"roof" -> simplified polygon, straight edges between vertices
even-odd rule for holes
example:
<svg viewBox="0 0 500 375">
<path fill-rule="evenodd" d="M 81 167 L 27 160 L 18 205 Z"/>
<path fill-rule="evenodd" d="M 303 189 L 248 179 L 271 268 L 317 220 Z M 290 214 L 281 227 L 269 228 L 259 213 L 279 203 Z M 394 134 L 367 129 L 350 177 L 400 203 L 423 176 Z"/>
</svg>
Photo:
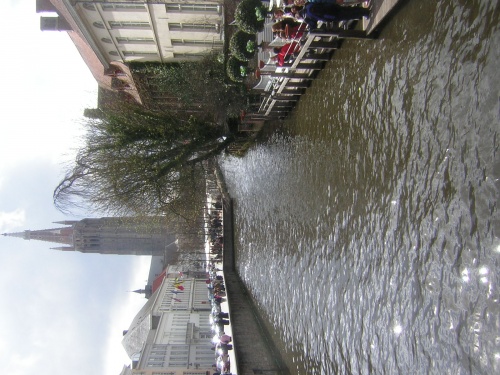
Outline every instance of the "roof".
<svg viewBox="0 0 500 375">
<path fill-rule="evenodd" d="M 130 358 L 136 353 L 142 352 L 141 351 L 152 327 L 152 316 L 151 318 L 152 310 L 158 293 L 153 293 L 153 294 L 143 307 L 136 315 L 122 341 L 123 346 Z"/>
<path fill-rule="evenodd" d="M 166 270 L 165 270 L 160 274 L 159 274 L 157 278 L 153 281 L 152 288 L 152 293 L 153 293 L 161 287 L 163 281 L 166 276 Z"/>
</svg>

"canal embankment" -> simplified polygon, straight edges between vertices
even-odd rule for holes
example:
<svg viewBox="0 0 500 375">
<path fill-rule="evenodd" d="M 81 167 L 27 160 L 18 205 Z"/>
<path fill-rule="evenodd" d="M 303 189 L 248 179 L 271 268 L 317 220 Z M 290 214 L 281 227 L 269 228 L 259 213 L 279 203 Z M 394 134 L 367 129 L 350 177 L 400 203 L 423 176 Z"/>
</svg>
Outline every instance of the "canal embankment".
<svg viewBox="0 0 500 375">
<path fill-rule="evenodd" d="M 217 168 L 216 173 L 219 186 L 222 194 L 223 210 L 223 234 L 224 240 L 223 267 L 227 297 L 231 322 L 235 356 L 237 365 L 237 374 L 242 375 L 253 375 L 257 374 L 276 375 L 286 375 L 290 373 L 261 317 L 257 307 L 254 303 L 250 294 L 238 274 L 236 268 L 236 250 L 234 244 L 234 223 L 233 208 L 235 203 L 228 192 L 221 171 Z"/>
</svg>

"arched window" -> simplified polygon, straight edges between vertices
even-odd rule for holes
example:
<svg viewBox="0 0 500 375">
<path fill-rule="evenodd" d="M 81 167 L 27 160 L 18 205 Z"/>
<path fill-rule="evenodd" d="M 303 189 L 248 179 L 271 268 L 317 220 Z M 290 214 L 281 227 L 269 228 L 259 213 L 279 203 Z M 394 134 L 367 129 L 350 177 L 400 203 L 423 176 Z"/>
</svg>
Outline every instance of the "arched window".
<svg viewBox="0 0 500 375">
<path fill-rule="evenodd" d="M 111 44 L 112 42 L 112 40 L 108 38 L 102 38 L 101 41 L 107 43 Z"/>
<path fill-rule="evenodd" d="M 97 22 L 93 22 L 93 26 L 97 27 L 98 28 L 104 29 L 105 27 L 103 23 L 99 21 L 95 21 Z"/>
</svg>

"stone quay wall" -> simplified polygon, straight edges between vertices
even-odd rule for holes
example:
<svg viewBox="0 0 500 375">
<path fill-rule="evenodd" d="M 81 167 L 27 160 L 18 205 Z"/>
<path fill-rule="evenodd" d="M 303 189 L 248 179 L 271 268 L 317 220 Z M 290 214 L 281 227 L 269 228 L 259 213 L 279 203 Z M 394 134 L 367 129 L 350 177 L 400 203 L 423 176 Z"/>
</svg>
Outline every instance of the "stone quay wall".
<svg viewBox="0 0 500 375">
<path fill-rule="evenodd" d="M 224 242 L 223 267 L 233 338 L 238 375 L 289 375 L 290 371 L 285 364 L 265 325 L 251 296 L 238 274 L 236 270 L 235 262 L 233 206 L 234 202 L 228 193 L 219 169 L 217 175 L 223 198 L 223 230 Z"/>
</svg>

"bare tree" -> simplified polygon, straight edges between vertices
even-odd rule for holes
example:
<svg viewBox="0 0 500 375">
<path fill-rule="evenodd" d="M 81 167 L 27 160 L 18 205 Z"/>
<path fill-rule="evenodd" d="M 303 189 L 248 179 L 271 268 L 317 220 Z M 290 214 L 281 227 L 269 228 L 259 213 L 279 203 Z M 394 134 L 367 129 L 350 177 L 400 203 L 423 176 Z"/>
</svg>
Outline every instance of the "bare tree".
<svg viewBox="0 0 500 375">
<path fill-rule="evenodd" d="M 104 113 L 98 118 L 88 118 L 85 145 L 78 151 L 75 161 L 54 191 L 53 197 L 56 207 L 68 213 L 74 207 L 91 207 L 95 210 L 121 215 L 164 215 L 168 212 L 183 216 L 187 219 L 199 215 L 200 196 L 199 182 L 203 175 L 200 163 L 218 153 L 230 142 L 229 138 L 222 140 L 220 127 L 214 124 L 199 121 L 192 117 L 184 119 L 168 114 L 152 113 L 136 107 L 131 107 L 117 113 Z M 193 211 L 187 212 L 189 206 Z"/>
</svg>

